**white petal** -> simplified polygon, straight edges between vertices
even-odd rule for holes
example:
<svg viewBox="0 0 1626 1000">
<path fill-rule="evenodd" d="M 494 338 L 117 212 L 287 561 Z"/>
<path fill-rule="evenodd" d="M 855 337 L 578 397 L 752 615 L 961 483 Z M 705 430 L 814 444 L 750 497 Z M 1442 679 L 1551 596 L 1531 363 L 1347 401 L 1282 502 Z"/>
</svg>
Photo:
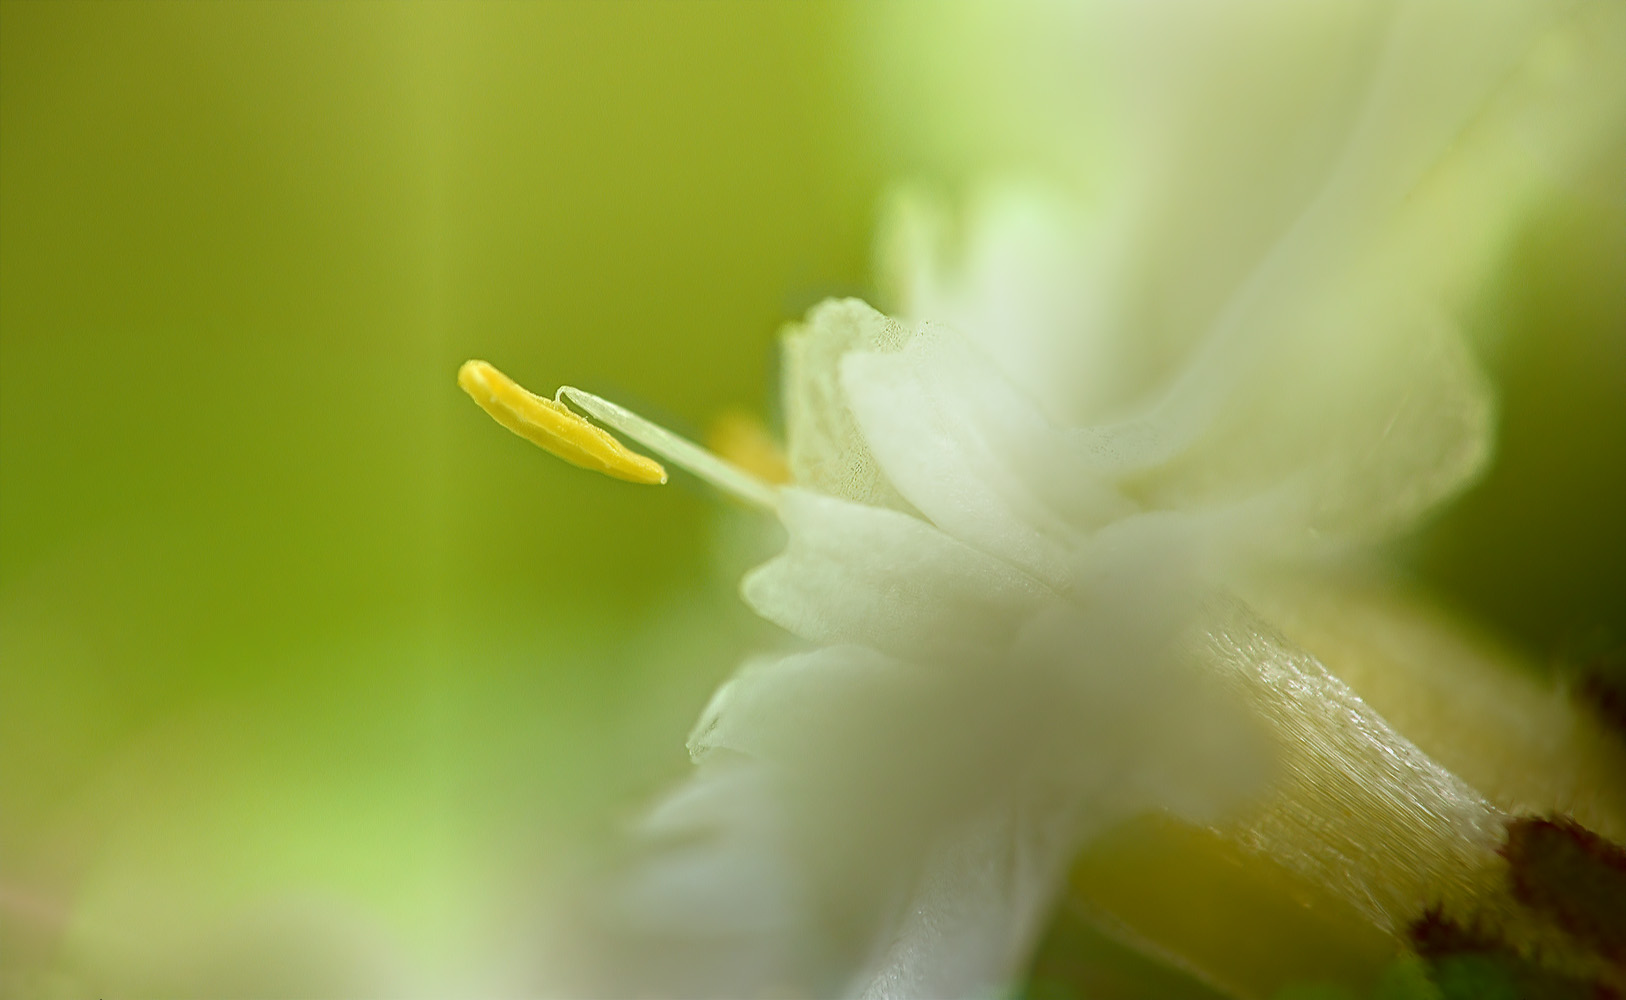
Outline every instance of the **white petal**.
<svg viewBox="0 0 1626 1000">
<path fill-rule="evenodd" d="M 1046 589 L 1008 564 L 977 551 L 909 515 L 840 500 L 790 488 L 784 491 L 778 510 L 790 536 L 783 554 L 746 575 L 742 588 L 743 597 L 758 614 L 800 636 L 820 642 L 857 642 L 910 657 L 974 658 L 997 648 Z"/>
<path fill-rule="evenodd" d="M 1403 304 L 1330 319 L 1325 330 L 1283 347 L 1244 381 L 1232 402 L 1208 426 L 1191 449 L 1140 480 L 1143 497 L 1159 508 L 1196 509 L 1272 494 L 1279 496 L 1277 532 L 1288 546 L 1320 538 L 1344 542 L 1374 540 L 1410 524 L 1437 503 L 1460 490 L 1484 469 L 1490 456 L 1492 409 L 1489 387 L 1455 332 L 1434 309 Z"/>
<path fill-rule="evenodd" d="M 1055 586 L 1066 585 L 1071 553 L 1084 531 L 1134 508 L 1098 479 L 1071 478 L 1072 509 L 1067 516 L 1049 506 L 1036 489 L 1055 479 L 1059 457 L 1044 450 L 1051 431 L 1048 421 L 961 334 L 931 325 L 921 328 L 903 349 L 888 353 L 860 352 L 847 355 L 842 364 L 842 381 L 861 432 L 889 479 L 909 502 L 941 529 L 970 545 L 1008 561 Z"/>
<path fill-rule="evenodd" d="M 1026 845 L 1018 817 L 1011 811 L 991 811 L 949 833 L 929 849 L 916 887 L 875 963 L 862 971 L 852 992 L 866 1000 L 895 1000 L 997 996 L 1010 985 L 1027 959 L 1044 914 L 1059 887 L 1058 862 L 1064 863 L 1070 843 L 1036 865 L 1024 856 Z"/>
<path fill-rule="evenodd" d="M 883 474 L 858 429 L 839 378 L 841 357 L 852 351 L 899 348 L 912 333 L 911 329 L 857 300 L 826 300 L 813 309 L 804 324 L 792 326 L 784 333 L 782 393 L 787 435 L 787 457 L 794 483 L 804 488 L 874 506 L 908 511 L 909 506 Z"/>
<path fill-rule="evenodd" d="M 787 847 L 787 817 L 782 791 L 770 767 L 730 759 L 705 767 L 668 795 L 639 827 L 641 856 L 590 904 L 587 918 L 605 922 L 587 953 L 573 958 L 587 965 L 591 992 L 599 995 L 693 997 L 769 995 L 775 991 L 818 991 L 839 978 L 821 967 L 808 943 L 816 932 L 806 877 Z"/>
<path fill-rule="evenodd" d="M 1006 180 L 977 190 L 955 220 L 948 207 L 912 190 L 895 195 L 882 226 L 882 268 L 889 304 L 910 321 L 941 324 L 963 334 L 1051 421 L 1072 425 L 1104 417 L 1146 388 L 1133 371 L 1145 345 L 1119 334 L 1123 325 L 1113 314 L 1121 275 L 1111 245 L 1119 236 L 1103 209 L 1088 211 L 1058 188 Z M 957 245 L 949 243 L 950 232 L 964 233 Z"/>
<path fill-rule="evenodd" d="M 919 669 L 862 646 L 839 645 L 773 660 L 761 660 L 746 665 L 714 694 L 687 740 L 692 758 L 701 763 L 719 749 L 802 767 L 844 754 L 846 748 L 873 738 L 874 733 L 896 734 L 907 726 L 901 715 L 920 700 L 910 695 L 924 683 Z"/>
</svg>

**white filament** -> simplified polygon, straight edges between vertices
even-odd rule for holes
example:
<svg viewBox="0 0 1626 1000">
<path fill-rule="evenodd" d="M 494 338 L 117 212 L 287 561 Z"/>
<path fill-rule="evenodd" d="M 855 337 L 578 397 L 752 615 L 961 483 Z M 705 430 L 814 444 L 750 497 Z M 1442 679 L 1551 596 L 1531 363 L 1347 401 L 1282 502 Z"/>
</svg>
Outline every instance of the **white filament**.
<svg viewBox="0 0 1626 1000">
<path fill-rule="evenodd" d="M 610 401 L 574 387 L 560 386 L 554 400 L 567 400 L 601 423 L 621 433 L 670 462 L 688 471 L 721 490 L 755 506 L 773 510 L 777 506 L 778 492 L 775 487 L 691 441 Z"/>
</svg>

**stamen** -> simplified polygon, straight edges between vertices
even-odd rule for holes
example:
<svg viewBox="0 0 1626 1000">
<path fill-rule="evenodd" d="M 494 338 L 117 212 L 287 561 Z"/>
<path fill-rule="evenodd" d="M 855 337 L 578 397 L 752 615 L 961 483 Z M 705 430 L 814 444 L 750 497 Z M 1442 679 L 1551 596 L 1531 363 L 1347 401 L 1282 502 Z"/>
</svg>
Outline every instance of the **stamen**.
<svg viewBox="0 0 1626 1000">
<path fill-rule="evenodd" d="M 655 460 L 628 450 L 618 439 L 564 405 L 561 396 L 600 421 L 726 492 L 752 504 L 771 509 L 777 504 L 776 486 L 689 441 L 603 398 L 565 385 L 552 400 L 527 391 L 487 362 L 471 359 L 460 368 L 457 382 L 484 410 L 502 425 L 571 464 L 627 481 L 644 484 L 661 484 L 667 482 L 666 470 Z"/>
<path fill-rule="evenodd" d="M 774 486 L 688 440 L 609 401 L 574 387 L 561 386 L 555 398 L 564 398 L 593 417 L 722 490 L 752 504 L 770 509 L 776 506 L 777 492 Z"/>
<path fill-rule="evenodd" d="M 611 435 L 556 401 L 530 393 L 487 362 L 471 360 L 464 363 L 458 372 L 458 383 L 483 409 L 499 423 L 554 455 L 574 465 L 630 482 L 654 485 L 667 482 L 666 472 L 658 462 L 629 450 Z"/>
</svg>

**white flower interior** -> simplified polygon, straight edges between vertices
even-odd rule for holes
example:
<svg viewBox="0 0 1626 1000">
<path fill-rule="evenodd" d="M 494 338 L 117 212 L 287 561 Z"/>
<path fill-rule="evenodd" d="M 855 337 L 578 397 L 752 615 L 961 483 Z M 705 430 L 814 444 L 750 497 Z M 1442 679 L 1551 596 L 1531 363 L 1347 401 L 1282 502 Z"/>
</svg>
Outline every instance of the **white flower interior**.
<svg viewBox="0 0 1626 1000">
<path fill-rule="evenodd" d="M 1158 940 L 1157 914 L 1135 916 L 1138 891 L 1078 852 L 1148 812 L 1181 820 L 1199 841 L 1262 859 L 1333 899 L 1381 941 L 1393 942 L 1424 899 L 1498 901 L 1496 842 L 1510 809 L 1565 805 L 1476 786 L 1425 752 L 1241 598 L 1299 608 L 1323 560 L 1394 535 L 1471 482 L 1491 458 L 1492 398 L 1451 318 L 1556 164 L 1573 157 L 1626 105 L 1626 9 L 1618 3 L 1408 1 L 1342 6 L 1327 16 L 1360 52 L 1338 51 L 1329 108 L 1292 183 L 1263 188 L 1249 169 L 1278 169 L 1245 113 L 1230 140 L 1181 133 L 1180 89 L 1207 86 L 1200 71 L 1146 55 L 1173 82 L 1123 140 L 1124 154 L 1094 201 L 1031 186 L 992 187 L 974 202 L 955 245 L 946 215 L 918 197 L 903 201 L 884 262 L 899 319 L 854 300 L 824 302 L 785 335 L 783 397 L 791 484 L 776 487 L 608 401 L 569 387 L 559 397 L 724 491 L 775 513 L 789 531 L 786 550 L 745 578 L 745 601 L 806 646 L 747 665 L 712 698 L 689 740 L 697 772 L 642 827 L 648 850 L 602 915 L 642 959 L 622 966 L 610 989 L 704 995 L 790 992 L 879 997 L 992 995 L 1019 973 L 1058 893 L 1091 895 L 1117 931 L 1237 995 L 1267 995 L 1275 985 L 1231 956 Z M 1600 833 L 1621 837 L 1626 801 L 1606 796 L 1584 807 Z M 1535 727 L 1508 737 L 1564 766 Z M 1171 158 L 1186 139 L 1223 156 Z M 1359 640 L 1341 642 L 1350 662 L 1376 662 Z M 1398 634 L 1400 618 L 1388 615 L 1371 635 Z M 1171 41 L 1198 39 L 1170 21 Z"/>
</svg>

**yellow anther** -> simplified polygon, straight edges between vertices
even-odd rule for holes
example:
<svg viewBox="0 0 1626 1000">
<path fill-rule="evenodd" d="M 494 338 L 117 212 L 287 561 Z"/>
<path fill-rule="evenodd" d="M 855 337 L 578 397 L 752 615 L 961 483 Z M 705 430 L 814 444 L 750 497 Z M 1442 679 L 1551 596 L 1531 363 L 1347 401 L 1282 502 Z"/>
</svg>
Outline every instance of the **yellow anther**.
<svg viewBox="0 0 1626 1000">
<path fill-rule="evenodd" d="M 560 403 L 529 392 L 485 361 L 471 360 L 464 363 L 458 372 L 458 383 L 495 421 L 554 455 L 574 465 L 626 481 L 643 484 L 664 484 L 668 474 L 659 462 L 627 449 L 619 440 Z"/>
</svg>

